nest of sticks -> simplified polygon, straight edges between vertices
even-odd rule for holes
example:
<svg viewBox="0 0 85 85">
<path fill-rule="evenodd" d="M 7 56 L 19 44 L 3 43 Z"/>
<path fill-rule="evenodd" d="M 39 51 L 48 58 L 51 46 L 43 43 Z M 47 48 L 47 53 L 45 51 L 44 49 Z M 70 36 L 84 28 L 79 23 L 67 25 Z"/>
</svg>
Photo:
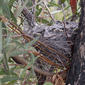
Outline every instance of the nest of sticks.
<svg viewBox="0 0 85 85">
<path fill-rule="evenodd" d="M 32 29 L 28 31 L 25 28 L 24 31 L 26 31 L 27 35 L 29 35 L 33 37 L 34 38 L 39 37 L 39 41 L 38 41 L 32 46 L 42 55 L 40 56 L 44 56 L 45 57 L 41 57 L 37 58 L 37 59 L 34 64 L 37 68 L 41 69 L 43 72 L 56 73 L 56 72 L 58 73 L 62 73 L 68 70 L 71 56 L 71 50 L 72 42 L 71 38 L 74 33 L 74 31 L 78 26 L 78 24 L 74 22 L 67 22 L 65 23 L 58 21 L 55 22 L 57 23 L 51 26 L 41 25 L 37 25 Z M 25 25 L 26 27 L 26 24 Z"/>
</svg>

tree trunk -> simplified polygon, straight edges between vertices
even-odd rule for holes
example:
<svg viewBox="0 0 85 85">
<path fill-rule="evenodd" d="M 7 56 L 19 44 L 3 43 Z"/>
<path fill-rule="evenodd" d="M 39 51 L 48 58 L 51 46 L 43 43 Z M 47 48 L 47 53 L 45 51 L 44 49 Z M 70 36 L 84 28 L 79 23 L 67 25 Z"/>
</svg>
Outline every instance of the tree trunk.
<svg viewBox="0 0 85 85">
<path fill-rule="evenodd" d="M 77 34 L 75 38 L 74 45 L 73 54 L 72 58 L 71 67 L 68 74 L 67 81 L 66 80 L 67 84 L 65 85 L 85 85 L 85 0 L 80 0 L 81 6 L 81 13 L 79 27 L 79 31 L 78 29 Z"/>
</svg>

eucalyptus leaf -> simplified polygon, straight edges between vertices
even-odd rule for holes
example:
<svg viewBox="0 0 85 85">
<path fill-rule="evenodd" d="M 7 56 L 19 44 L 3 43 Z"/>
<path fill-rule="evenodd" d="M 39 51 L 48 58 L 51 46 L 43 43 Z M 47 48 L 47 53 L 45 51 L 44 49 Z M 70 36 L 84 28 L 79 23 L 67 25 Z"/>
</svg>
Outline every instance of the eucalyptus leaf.
<svg viewBox="0 0 85 85">
<path fill-rule="evenodd" d="M 22 78 L 26 75 L 26 70 L 27 70 L 29 66 L 33 66 L 34 62 L 36 58 L 32 53 L 30 53 L 31 55 L 31 62 L 28 62 L 27 66 L 24 68 L 20 75 L 21 79 Z"/>
<path fill-rule="evenodd" d="M 15 51 L 11 52 L 9 56 L 16 56 L 28 53 L 27 51 L 21 50 L 16 49 L 17 50 L 13 50 Z"/>
<path fill-rule="evenodd" d="M 2 54 L 2 23 L 0 21 L 0 60 L 1 62 Z"/>
<path fill-rule="evenodd" d="M 13 5 L 13 3 L 17 0 L 10 0 L 9 3 L 8 2 L 10 9 Z"/>
<path fill-rule="evenodd" d="M 60 5 L 53 2 L 49 2 L 49 6 L 53 7 L 57 7 L 61 8 L 63 6 L 60 6 Z"/>
<path fill-rule="evenodd" d="M 28 2 L 28 0 L 25 0 L 25 1 L 22 7 L 22 5 L 19 5 L 17 10 L 16 11 L 15 17 L 18 17 L 21 13 L 27 4 Z"/>
<path fill-rule="evenodd" d="M 67 0 L 61 0 L 61 3 L 63 3 Z"/>
<path fill-rule="evenodd" d="M 24 46 L 25 49 L 28 49 L 28 47 L 32 46 L 34 43 L 38 41 L 39 37 L 38 37 L 34 39 L 28 43 L 27 42 Z"/>
<path fill-rule="evenodd" d="M 54 85 L 50 82 L 47 82 L 43 85 Z"/>
<path fill-rule="evenodd" d="M 8 4 L 9 6 L 10 11 L 10 15 L 13 21 L 16 23 L 17 21 L 14 15 L 11 10 L 13 5 L 16 0 L 10 0 Z"/>
<path fill-rule="evenodd" d="M 3 14 L 8 18 L 10 19 L 11 15 L 10 14 L 10 10 L 8 4 L 8 0 L 3 0 L 1 5 L 2 7 Z"/>
<path fill-rule="evenodd" d="M 5 76 L 2 78 L 0 78 L 1 83 L 9 82 L 10 81 L 14 81 L 21 80 L 23 79 L 16 76 L 12 76 L 8 75 L 10 76 Z"/>
<path fill-rule="evenodd" d="M 36 10 L 36 16 L 37 18 L 40 14 L 42 10 L 43 9 L 38 7 L 40 6 L 38 4 L 36 7 L 37 12 Z"/>
</svg>

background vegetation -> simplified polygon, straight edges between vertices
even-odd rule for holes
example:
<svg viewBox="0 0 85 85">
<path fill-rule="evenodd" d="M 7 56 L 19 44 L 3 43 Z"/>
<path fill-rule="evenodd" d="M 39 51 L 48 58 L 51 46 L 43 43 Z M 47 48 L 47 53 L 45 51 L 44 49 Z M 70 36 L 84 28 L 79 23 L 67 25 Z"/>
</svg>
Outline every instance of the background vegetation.
<svg viewBox="0 0 85 85">
<path fill-rule="evenodd" d="M 4 19 L 0 21 L 0 85 L 32 85 L 36 85 L 36 80 L 37 82 L 33 69 L 32 69 L 29 71 L 27 71 L 28 67 L 30 66 L 32 67 L 37 57 L 35 57 L 32 53 L 28 53 L 28 47 L 30 52 L 31 51 L 35 50 L 32 46 L 32 45 L 35 41 L 36 43 L 36 39 L 26 44 L 24 44 L 23 39 L 23 37 L 16 35 L 16 33 L 10 29 L 8 29 L 10 28 L 6 25 L 10 23 L 7 22 L 3 23 L 3 21 L 6 21 L 5 18 L 1 18 L 4 16 L 10 21 L 14 22 L 16 25 L 20 26 L 23 31 L 23 27 L 22 27 L 24 19 L 22 13 L 23 8 L 26 7 L 30 10 L 32 11 L 32 8 L 35 7 L 35 13 L 34 11 L 35 17 L 35 21 L 40 24 L 44 24 L 51 25 L 56 21 L 58 21 L 58 20 L 63 22 L 64 20 L 68 20 L 72 18 L 72 14 L 71 9 L 69 2 L 69 0 L 60 0 L 63 2 L 60 4 L 59 5 L 58 0 L 37 0 L 35 1 L 35 5 L 33 6 L 32 0 L 23 0 L 23 4 L 24 3 L 22 6 L 22 0 L 0 0 L 0 18 Z M 17 56 L 19 55 L 20 57 L 24 57 L 23 56 L 27 59 L 28 59 L 27 66 L 22 66 L 15 63 L 10 57 Z M 78 3 L 76 16 L 79 17 L 80 13 L 80 9 L 79 2 Z M 45 85 L 52 85 L 51 83 L 47 82 L 46 81 Z M 76 20 L 78 23 L 78 17 Z M 28 56 L 30 57 L 27 58 L 27 56 Z"/>
</svg>

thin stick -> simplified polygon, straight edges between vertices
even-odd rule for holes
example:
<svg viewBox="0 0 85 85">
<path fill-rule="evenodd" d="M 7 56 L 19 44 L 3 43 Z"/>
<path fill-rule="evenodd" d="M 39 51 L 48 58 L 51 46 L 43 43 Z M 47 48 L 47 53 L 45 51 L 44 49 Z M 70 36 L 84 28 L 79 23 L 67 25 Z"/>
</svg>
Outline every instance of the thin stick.
<svg viewBox="0 0 85 85">
<path fill-rule="evenodd" d="M 55 21 L 52 15 L 51 14 L 49 9 L 45 1 L 43 1 L 44 4 L 50 16 L 54 23 L 55 23 Z"/>
</svg>

